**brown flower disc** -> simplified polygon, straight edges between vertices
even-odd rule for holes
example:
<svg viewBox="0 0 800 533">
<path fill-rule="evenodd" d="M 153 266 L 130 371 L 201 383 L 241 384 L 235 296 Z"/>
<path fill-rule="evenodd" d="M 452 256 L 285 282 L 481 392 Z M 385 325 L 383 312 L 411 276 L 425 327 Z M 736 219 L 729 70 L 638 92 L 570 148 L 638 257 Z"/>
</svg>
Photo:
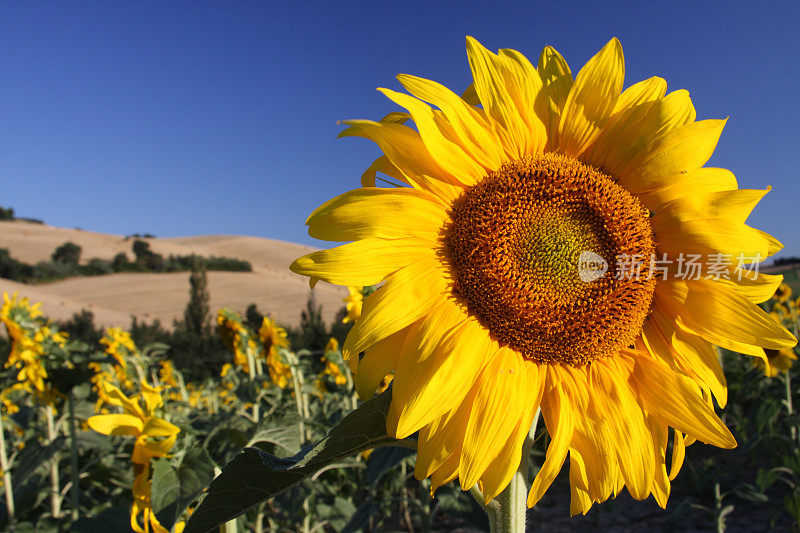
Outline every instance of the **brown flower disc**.
<svg viewBox="0 0 800 533">
<path fill-rule="evenodd" d="M 580 366 L 598 358 L 611 356 L 634 342 L 649 311 L 656 281 L 649 273 L 650 259 L 656 249 L 648 212 L 639 201 L 603 172 L 565 156 L 550 153 L 526 160 L 507 163 L 461 195 L 451 206 L 450 222 L 443 231 L 444 251 L 454 273 L 454 293 L 500 343 L 539 363 L 560 363 Z M 627 268 L 641 261 L 641 273 L 632 268 Z M 604 261 L 609 270 L 602 273 Z"/>
</svg>

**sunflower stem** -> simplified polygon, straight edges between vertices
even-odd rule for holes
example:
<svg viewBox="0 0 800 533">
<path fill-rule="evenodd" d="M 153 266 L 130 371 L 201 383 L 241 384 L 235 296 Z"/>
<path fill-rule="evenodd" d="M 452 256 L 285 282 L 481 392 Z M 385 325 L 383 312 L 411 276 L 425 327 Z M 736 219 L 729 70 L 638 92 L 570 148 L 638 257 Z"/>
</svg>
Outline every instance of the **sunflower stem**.
<svg viewBox="0 0 800 533">
<path fill-rule="evenodd" d="M 59 483 L 59 476 L 58 459 L 55 453 L 50 459 L 50 481 L 51 485 L 50 490 L 51 516 L 54 518 L 60 518 L 61 514 L 61 499 Z M 54 419 L 54 408 L 48 400 L 45 407 L 46 423 L 47 437 L 49 446 L 55 441 L 57 437 Z"/>
<path fill-rule="evenodd" d="M 784 376 L 785 390 L 785 405 L 790 423 L 790 434 L 792 445 L 795 449 L 798 445 L 797 438 L 797 428 L 792 419 L 794 411 L 793 406 L 792 399 L 791 376 L 790 377 L 791 369 L 787 369 Z"/>
<path fill-rule="evenodd" d="M 530 453 L 534 440 L 540 414 L 540 410 L 537 411 L 527 437 L 523 445 L 520 464 L 509 484 L 495 499 L 484 505 L 483 497 L 476 486 L 470 491 L 488 515 L 491 533 L 524 533 L 527 510 L 527 501 L 528 489 L 527 480 L 530 458 Z"/>
<path fill-rule="evenodd" d="M 10 468 L 6 448 L 4 433 L 5 429 L 3 424 L 2 413 L 0 413 L 0 470 L 2 470 L 3 485 L 5 493 L 6 504 L 8 516 L 8 524 L 13 526 L 15 522 L 15 515 L 14 496 Z"/>
<path fill-rule="evenodd" d="M 79 502 L 80 496 L 78 464 L 78 456 L 75 432 L 75 426 L 74 391 L 70 389 L 67 396 L 69 418 L 70 458 L 70 471 L 72 484 L 70 488 L 71 508 L 71 517 L 73 521 L 78 520 L 79 516 Z"/>
</svg>

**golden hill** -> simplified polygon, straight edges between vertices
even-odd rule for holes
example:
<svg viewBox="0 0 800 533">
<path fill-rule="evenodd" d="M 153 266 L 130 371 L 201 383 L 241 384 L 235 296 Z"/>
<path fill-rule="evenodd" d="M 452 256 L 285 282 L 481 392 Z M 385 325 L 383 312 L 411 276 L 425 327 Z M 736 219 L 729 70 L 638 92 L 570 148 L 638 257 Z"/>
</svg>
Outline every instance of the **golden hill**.
<svg viewBox="0 0 800 533">
<path fill-rule="evenodd" d="M 315 249 L 307 246 L 258 237 L 212 235 L 191 237 L 141 239 L 150 243 L 151 250 L 164 256 L 196 254 L 204 256 L 223 256 L 249 261 L 253 267 L 253 272 L 208 272 L 211 313 L 224 306 L 242 313 L 249 303 L 256 303 L 261 311 L 287 326 L 297 326 L 310 292 L 307 279 L 292 273 L 287 269 L 292 260 Z M 46 284 L 28 285 L 0 279 L 0 292 L 18 292 L 36 302 L 42 302 L 42 312 L 53 319 L 64 320 L 84 308 L 94 313 L 96 325 L 129 327 L 132 315 L 149 323 L 158 318 L 165 327 L 171 327 L 173 320 L 181 318 L 189 296 L 189 272 L 163 274 L 139 273 L 119 273 L 102 276 L 78 277 Z M 81 263 L 95 257 L 109 260 L 123 251 L 133 260 L 132 246 L 133 238 L 30 223 L 22 221 L 0 221 L 0 248 L 8 248 L 12 257 L 27 263 L 49 260 L 54 249 L 69 240 L 82 248 Z M 317 303 L 321 304 L 325 321 L 330 324 L 347 293 L 346 289 L 321 283 L 313 291 Z"/>
</svg>

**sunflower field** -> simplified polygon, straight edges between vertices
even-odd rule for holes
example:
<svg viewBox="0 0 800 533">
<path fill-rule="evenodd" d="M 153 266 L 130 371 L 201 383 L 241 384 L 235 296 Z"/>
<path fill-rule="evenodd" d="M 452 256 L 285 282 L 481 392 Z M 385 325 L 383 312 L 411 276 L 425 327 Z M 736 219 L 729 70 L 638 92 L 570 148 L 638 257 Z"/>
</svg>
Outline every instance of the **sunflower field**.
<svg viewBox="0 0 800 533">
<path fill-rule="evenodd" d="M 220 531 L 416 531 L 483 530 L 489 527 L 478 502 L 451 482 L 430 495 L 430 482 L 413 478 L 415 440 L 395 441 L 386 437 L 384 426 L 392 376 L 387 374 L 370 402 L 359 401 L 336 339 L 331 338 L 323 353 L 289 349 L 285 330 L 267 318 L 258 332 L 249 328 L 238 313 L 221 308 L 217 315 L 217 333 L 230 351 L 230 361 L 221 367 L 217 378 L 187 383 L 169 359 L 169 346 L 160 344 L 138 347 L 127 331 L 109 327 L 96 347 L 72 340 L 25 299 L 6 294 L 0 314 L 12 346 L 4 358 L 0 452 L 3 485 L 2 528 L 17 531 L 182 531 L 201 501 L 198 531 L 222 525 Z M 690 473 L 676 482 L 668 509 L 662 512 L 653 502 L 612 501 L 584 517 L 568 517 L 568 480 L 559 478 L 548 496 L 528 514 L 544 529 L 646 523 L 714 529 L 758 523 L 787 526 L 800 523 L 800 426 L 795 408 L 800 402 L 791 380 L 798 380 L 794 351 L 770 354 L 770 367 L 747 361 L 741 354 L 723 353 L 730 394 L 726 422 L 741 444 L 730 453 L 697 443 L 687 449 L 683 458 Z M 766 306 L 774 316 L 793 328 L 800 316 L 800 298 L 794 298 L 786 284 Z M 541 465 L 549 436 L 541 427 L 532 446 L 533 470 Z M 349 316 L 360 311 L 360 291 L 355 289 L 348 298 Z M 229 483 L 210 492 L 208 486 L 224 467 L 226 474 L 215 483 Z M 224 516 L 242 514 L 226 522 Z"/>
</svg>

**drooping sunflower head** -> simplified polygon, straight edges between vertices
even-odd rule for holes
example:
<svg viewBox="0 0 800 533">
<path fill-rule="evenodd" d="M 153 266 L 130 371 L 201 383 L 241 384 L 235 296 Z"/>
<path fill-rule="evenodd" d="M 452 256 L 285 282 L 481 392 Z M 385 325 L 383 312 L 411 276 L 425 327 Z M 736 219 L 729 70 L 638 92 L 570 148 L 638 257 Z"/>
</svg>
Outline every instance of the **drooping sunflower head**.
<svg viewBox="0 0 800 533">
<path fill-rule="evenodd" d="M 736 442 L 709 405 L 712 396 L 724 407 L 727 389 L 713 344 L 766 360 L 764 348 L 779 350 L 796 344 L 793 336 L 754 304 L 770 298 L 782 277 L 759 274 L 756 264 L 781 248 L 774 238 L 745 224 L 750 212 L 767 190 L 740 190 L 730 170 L 704 167 L 714 150 L 726 120 L 698 120 L 687 91 L 666 92 L 666 82 L 657 76 L 624 88 L 624 62 L 620 42 L 613 38 L 573 77 L 565 60 L 552 47 L 545 47 L 536 66 L 514 49 L 493 53 L 468 36 L 467 53 L 474 82 L 462 96 L 433 81 L 409 75 L 397 76 L 409 94 L 379 89 L 407 111 L 392 113 L 379 122 L 352 119 L 341 135 L 373 140 L 383 153 L 363 174 L 360 187 L 320 205 L 307 220 L 311 237 L 347 243 L 297 259 L 292 271 L 344 286 L 383 285 L 368 297 L 341 350 L 355 372 L 356 391 L 368 399 L 388 374 L 394 374 L 387 430 L 399 439 L 419 430 L 417 477 L 431 476 L 434 488 L 457 477 L 465 490 L 478 482 L 488 502 L 506 486 L 520 462 L 522 443 L 539 406 L 552 440 L 529 497 L 529 506 L 539 500 L 569 454 L 574 512 L 582 512 L 626 487 L 639 500 L 652 494 L 663 507 L 670 491 L 665 456 L 671 430 L 676 475 L 684 443 L 696 439 L 727 448 Z"/>
<path fill-rule="evenodd" d="M 264 317 L 258 332 L 261 341 L 264 347 L 264 351 L 267 356 L 275 352 L 280 348 L 288 347 L 289 343 L 286 330 L 277 324 L 278 323 L 268 317 Z"/>
</svg>

